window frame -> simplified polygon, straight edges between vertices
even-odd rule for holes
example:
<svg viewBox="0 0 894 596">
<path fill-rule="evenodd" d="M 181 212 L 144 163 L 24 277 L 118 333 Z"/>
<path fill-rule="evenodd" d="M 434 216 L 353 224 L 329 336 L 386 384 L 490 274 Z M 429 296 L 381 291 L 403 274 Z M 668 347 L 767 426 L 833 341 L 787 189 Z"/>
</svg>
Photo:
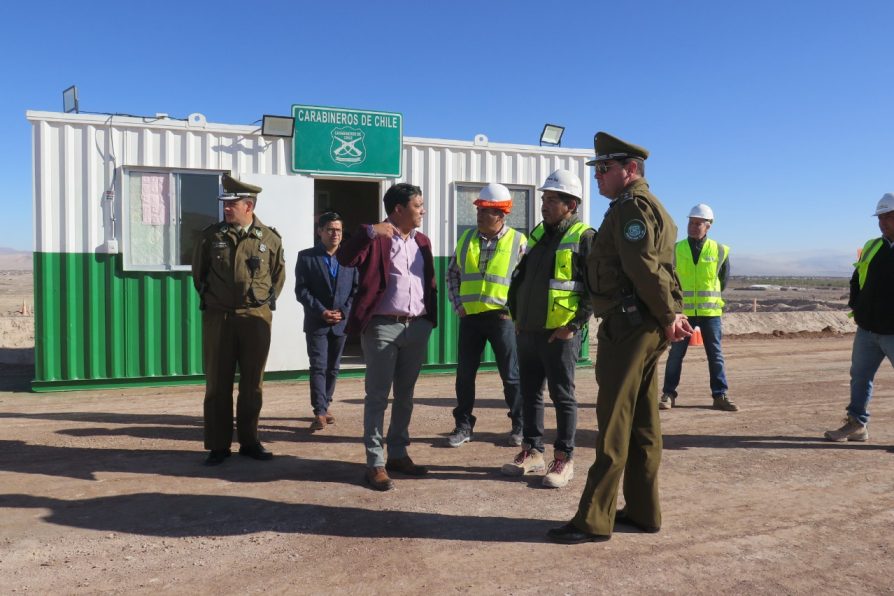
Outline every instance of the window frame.
<svg viewBox="0 0 894 596">
<path fill-rule="evenodd" d="M 182 264 L 162 263 L 152 264 L 135 264 L 130 260 L 133 253 L 131 249 L 131 176 L 135 174 L 147 174 L 166 175 L 169 179 L 169 187 L 172 191 L 170 200 L 171 224 L 175 226 L 175 246 L 171 247 L 171 255 L 180 255 L 181 247 L 182 206 L 180 197 L 181 189 L 181 174 L 217 176 L 218 195 L 222 194 L 221 177 L 225 170 L 194 168 L 176 168 L 141 166 L 126 166 L 122 168 L 121 193 L 121 253 L 123 254 L 122 265 L 124 271 L 153 273 L 164 272 L 192 272 L 192 263 Z M 217 221 L 221 221 L 223 217 L 222 207 L 218 201 Z"/>
<path fill-rule="evenodd" d="M 458 242 L 461 233 L 459 229 L 459 193 L 461 188 L 474 188 L 479 191 L 488 185 L 486 182 L 469 181 L 454 181 L 452 191 L 454 207 L 452 232 L 455 237 L 455 242 Z M 533 228 L 534 217 L 532 212 L 533 208 L 533 200 L 536 189 L 536 185 L 509 183 L 500 182 L 511 191 L 523 191 L 526 195 L 526 217 L 525 228 L 521 231 L 527 236 Z M 474 223 L 473 228 L 478 227 Z"/>
</svg>

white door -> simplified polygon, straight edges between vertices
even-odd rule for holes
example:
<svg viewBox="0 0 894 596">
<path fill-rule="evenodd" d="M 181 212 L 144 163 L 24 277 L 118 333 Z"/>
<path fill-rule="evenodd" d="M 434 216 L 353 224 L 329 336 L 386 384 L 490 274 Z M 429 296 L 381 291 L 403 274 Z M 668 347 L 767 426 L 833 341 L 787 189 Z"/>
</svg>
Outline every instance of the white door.
<svg viewBox="0 0 894 596">
<path fill-rule="evenodd" d="M 314 182 L 312 178 L 299 175 L 276 175 L 246 174 L 239 177 L 246 182 L 260 186 L 264 189 L 259 196 L 256 213 L 258 218 L 266 225 L 275 228 L 281 235 L 286 261 L 286 281 L 277 303 L 273 317 L 271 347 L 266 366 L 266 371 L 284 371 L 307 370 L 309 365 L 303 328 L 303 309 L 296 299 L 294 289 L 295 279 L 294 272 L 298 251 L 313 246 Z"/>
</svg>

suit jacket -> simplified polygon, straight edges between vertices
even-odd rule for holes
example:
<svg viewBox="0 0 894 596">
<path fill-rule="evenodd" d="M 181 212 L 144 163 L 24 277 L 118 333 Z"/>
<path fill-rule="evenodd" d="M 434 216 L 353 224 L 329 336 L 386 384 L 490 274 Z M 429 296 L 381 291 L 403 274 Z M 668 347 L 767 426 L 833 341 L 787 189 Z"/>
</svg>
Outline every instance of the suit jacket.
<svg viewBox="0 0 894 596">
<path fill-rule="evenodd" d="M 340 264 L 350 267 L 356 267 L 359 271 L 359 285 L 346 330 L 347 334 L 359 334 L 365 329 L 384 293 L 390 268 L 391 238 L 377 236 L 370 240 L 366 227 L 362 225 L 359 230 L 349 239 L 341 244 L 336 254 Z M 423 256 L 424 263 L 423 300 L 426 311 L 425 318 L 431 321 L 433 326 L 437 327 L 437 291 L 431 242 L 425 235 L 417 231 L 414 238 Z"/>
<path fill-rule="evenodd" d="M 305 315 L 303 329 L 306 333 L 322 335 L 331 330 L 335 335 L 344 335 L 347 322 L 358 283 L 358 272 L 354 267 L 340 266 L 334 282 L 324 258 L 326 251 L 320 244 L 299 252 L 295 270 L 295 292 L 298 300 L 304 308 Z M 322 319 L 323 310 L 341 310 L 344 319 L 334 325 L 330 325 Z"/>
</svg>

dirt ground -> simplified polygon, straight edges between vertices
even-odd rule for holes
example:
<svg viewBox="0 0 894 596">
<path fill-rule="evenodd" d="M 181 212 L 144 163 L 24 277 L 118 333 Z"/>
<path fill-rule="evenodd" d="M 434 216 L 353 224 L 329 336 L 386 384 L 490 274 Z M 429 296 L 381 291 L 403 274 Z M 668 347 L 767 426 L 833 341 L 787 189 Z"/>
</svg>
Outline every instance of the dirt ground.
<svg viewBox="0 0 894 596">
<path fill-rule="evenodd" d="M 731 339 L 725 343 L 733 398 L 743 409 L 736 414 L 711 410 L 705 357 L 696 351 L 688 355 L 677 408 L 662 413 L 665 448 L 660 478 L 664 522 L 660 534 L 642 534 L 619 526 L 610 542 L 565 547 L 544 542 L 545 531 L 572 517 L 594 453 L 596 387 L 592 369 L 579 369 L 577 393 L 581 403 L 575 478 L 564 490 L 541 489 L 538 478 L 501 477 L 498 466 L 512 458 L 516 449 L 500 445 L 508 428 L 497 375 L 480 375 L 475 441 L 455 450 L 444 445 L 452 426 L 453 376 L 424 376 L 418 385 L 410 451 L 415 460 L 432 468 L 424 479 L 396 478 L 396 490 L 381 494 L 363 486 L 362 379 L 341 379 L 334 409 L 338 424 L 311 435 L 307 383 L 267 383 L 262 418 L 262 438 L 277 457 L 268 463 L 235 456 L 216 469 L 201 466 L 201 387 L 115 390 L 50 394 L 28 394 L 29 368 L 0 368 L 0 587 L 7 594 L 180 593 L 538 594 L 635 593 L 891 593 L 894 567 L 894 371 L 886 363 L 878 376 L 869 444 L 835 444 L 822 441 L 822 430 L 838 425 L 847 399 L 850 337 L 826 333 L 804 339 Z M 554 429 L 554 415 L 547 409 L 547 429 Z"/>
</svg>

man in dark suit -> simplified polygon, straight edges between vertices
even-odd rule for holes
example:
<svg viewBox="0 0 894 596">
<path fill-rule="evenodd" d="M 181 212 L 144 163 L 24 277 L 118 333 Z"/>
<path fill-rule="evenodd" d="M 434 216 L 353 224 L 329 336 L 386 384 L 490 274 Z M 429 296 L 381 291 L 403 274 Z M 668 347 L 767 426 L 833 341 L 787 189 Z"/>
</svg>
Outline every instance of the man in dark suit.
<svg viewBox="0 0 894 596">
<path fill-rule="evenodd" d="M 364 439 L 367 463 L 366 481 L 376 490 L 388 491 L 394 486 L 387 471 L 420 477 L 429 470 L 414 463 L 407 453 L 415 384 L 426 357 L 429 337 L 437 322 L 437 291 L 431 242 L 419 229 L 424 213 L 422 190 L 411 184 L 399 183 L 389 188 L 383 199 L 387 220 L 363 227 L 338 249 L 337 256 L 341 265 L 358 267 L 360 280 L 357 296 L 347 326 L 348 334 L 360 334 L 366 364 L 364 414 Z M 383 441 L 384 415 L 392 387 L 394 396 L 389 430 Z M 384 445 L 388 446 L 388 458 L 385 462 Z"/>
<path fill-rule="evenodd" d="M 295 290 L 298 301 L 302 304 L 305 314 L 303 328 L 306 335 L 307 349 L 310 362 L 310 395 L 314 418 L 309 428 L 313 431 L 322 430 L 329 424 L 334 424 L 335 419 L 330 410 L 346 337 L 345 328 L 358 281 L 357 270 L 352 267 L 341 266 L 334 255 L 342 239 L 343 229 L 342 218 L 337 213 L 327 212 L 318 217 L 317 232 L 320 243 L 299 253 L 295 271 L 296 281 Z"/>
</svg>

